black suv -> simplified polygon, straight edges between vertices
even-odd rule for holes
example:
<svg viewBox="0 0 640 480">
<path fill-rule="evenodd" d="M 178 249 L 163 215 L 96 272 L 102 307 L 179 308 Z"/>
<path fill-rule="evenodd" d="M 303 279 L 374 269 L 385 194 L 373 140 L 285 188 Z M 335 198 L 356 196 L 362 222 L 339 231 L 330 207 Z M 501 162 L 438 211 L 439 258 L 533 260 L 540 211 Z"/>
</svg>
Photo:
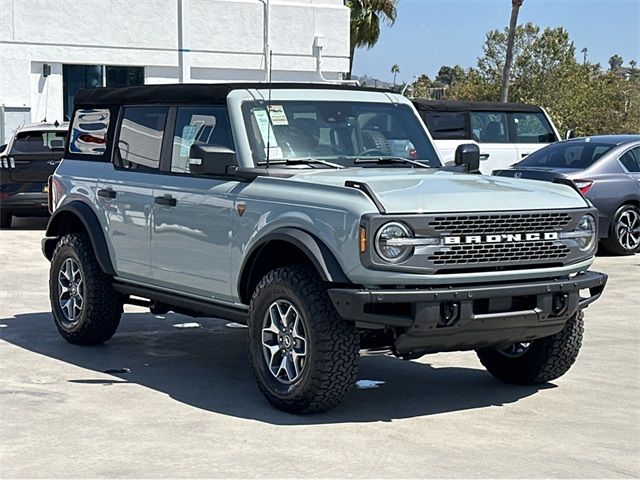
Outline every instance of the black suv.
<svg viewBox="0 0 640 480">
<path fill-rule="evenodd" d="M 68 128 L 68 123 L 56 123 L 39 123 L 25 124 L 16 129 L 6 146 L 0 147 L 0 228 L 7 228 L 11 226 L 13 216 L 48 216 L 47 199 L 47 179 L 54 172 L 64 153 L 64 146 Z"/>
</svg>

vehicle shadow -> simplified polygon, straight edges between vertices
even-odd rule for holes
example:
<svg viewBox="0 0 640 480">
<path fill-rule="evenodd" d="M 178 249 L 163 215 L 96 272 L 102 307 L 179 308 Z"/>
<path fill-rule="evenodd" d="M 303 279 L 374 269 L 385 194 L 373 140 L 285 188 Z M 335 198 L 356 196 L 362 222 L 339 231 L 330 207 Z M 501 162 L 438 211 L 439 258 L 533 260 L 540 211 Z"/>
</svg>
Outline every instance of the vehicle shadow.
<svg viewBox="0 0 640 480">
<path fill-rule="evenodd" d="M 553 388 L 553 384 L 538 386 L 516 386 L 501 384 L 481 369 L 448 367 L 436 368 L 424 363 L 408 362 L 387 356 L 365 356 L 361 358 L 359 379 L 385 382 L 377 388 L 353 390 L 343 405 L 329 412 L 314 415 L 298 416 L 278 411 L 267 404 L 260 393 L 250 370 L 245 328 L 233 328 L 225 321 L 213 319 L 195 319 L 171 313 L 163 317 L 144 313 L 128 313 L 124 315 L 118 333 L 103 346 L 85 347 L 68 344 L 58 334 L 48 311 L 0 319 L 0 338 L 18 347 L 86 369 L 86 374 L 67 378 L 67 382 L 92 385 L 101 384 L 113 389 L 122 383 L 135 383 L 167 394 L 177 401 L 208 411 L 279 425 L 301 425 L 387 421 L 512 403 L 531 395 L 540 389 Z M 202 327 L 192 327 L 196 321 Z"/>
<path fill-rule="evenodd" d="M 12 225 L 9 230 L 45 230 L 49 219 L 49 217 L 13 217 Z"/>
</svg>

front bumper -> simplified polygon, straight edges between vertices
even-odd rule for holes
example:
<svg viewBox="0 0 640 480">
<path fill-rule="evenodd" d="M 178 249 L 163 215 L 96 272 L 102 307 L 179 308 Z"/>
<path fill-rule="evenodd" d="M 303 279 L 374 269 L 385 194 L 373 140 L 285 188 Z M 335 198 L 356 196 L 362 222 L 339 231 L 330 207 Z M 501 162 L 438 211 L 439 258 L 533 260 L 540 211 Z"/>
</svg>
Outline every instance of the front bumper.
<svg viewBox="0 0 640 480">
<path fill-rule="evenodd" d="M 395 327 L 404 330 L 395 340 L 394 348 L 398 354 L 413 356 L 440 351 L 467 350 L 493 346 L 505 346 L 518 341 L 527 341 L 555 334 L 562 329 L 567 320 L 579 309 L 585 308 L 602 295 L 607 279 L 605 274 L 589 271 L 569 278 L 516 282 L 421 289 L 413 288 L 372 290 L 364 289 L 329 289 L 329 295 L 338 313 L 345 319 L 353 321 L 365 328 Z M 588 295 L 581 297 L 580 292 L 589 289 Z"/>
</svg>

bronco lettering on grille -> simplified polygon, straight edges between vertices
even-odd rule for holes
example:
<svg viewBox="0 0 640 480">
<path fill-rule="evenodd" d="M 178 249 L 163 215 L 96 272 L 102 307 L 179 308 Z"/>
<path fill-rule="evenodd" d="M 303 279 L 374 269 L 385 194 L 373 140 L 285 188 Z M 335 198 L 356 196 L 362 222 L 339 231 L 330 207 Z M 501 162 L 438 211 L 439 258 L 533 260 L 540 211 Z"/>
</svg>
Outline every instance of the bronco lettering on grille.
<svg viewBox="0 0 640 480">
<path fill-rule="evenodd" d="M 558 232 L 542 232 L 544 233 L 500 234 L 479 235 L 457 236 L 444 236 L 444 245 L 474 244 L 493 243 L 507 243 L 533 241 L 547 241 L 558 240 L 559 236 Z"/>
</svg>

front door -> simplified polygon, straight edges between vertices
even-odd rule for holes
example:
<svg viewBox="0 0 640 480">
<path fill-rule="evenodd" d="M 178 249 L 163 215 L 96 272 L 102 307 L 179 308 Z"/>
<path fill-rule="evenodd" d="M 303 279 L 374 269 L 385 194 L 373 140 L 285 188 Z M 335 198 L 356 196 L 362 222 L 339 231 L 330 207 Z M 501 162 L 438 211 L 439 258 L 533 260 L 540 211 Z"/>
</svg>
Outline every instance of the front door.
<svg viewBox="0 0 640 480">
<path fill-rule="evenodd" d="M 151 260 L 155 285 L 176 291 L 224 301 L 232 301 L 230 280 L 231 260 L 232 220 L 237 213 L 234 207 L 237 188 L 241 183 L 230 179 L 194 175 L 189 171 L 189 148 L 195 143 L 206 145 L 219 145 L 233 148 L 233 141 L 226 106 L 178 107 L 175 113 L 175 124 L 172 134 L 170 162 L 161 185 L 154 188 L 153 223 L 151 238 Z"/>
<path fill-rule="evenodd" d="M 471 111 L 471 131 L 473 138 L 480 144 L 480 172 L 485 175 L 490 175 L 493 170 L 506 168 L 518 161 L 517 149 L 513 143 L 510 143 L 508 131 L 508 121 L 506 112 Z"/>
</svg>

